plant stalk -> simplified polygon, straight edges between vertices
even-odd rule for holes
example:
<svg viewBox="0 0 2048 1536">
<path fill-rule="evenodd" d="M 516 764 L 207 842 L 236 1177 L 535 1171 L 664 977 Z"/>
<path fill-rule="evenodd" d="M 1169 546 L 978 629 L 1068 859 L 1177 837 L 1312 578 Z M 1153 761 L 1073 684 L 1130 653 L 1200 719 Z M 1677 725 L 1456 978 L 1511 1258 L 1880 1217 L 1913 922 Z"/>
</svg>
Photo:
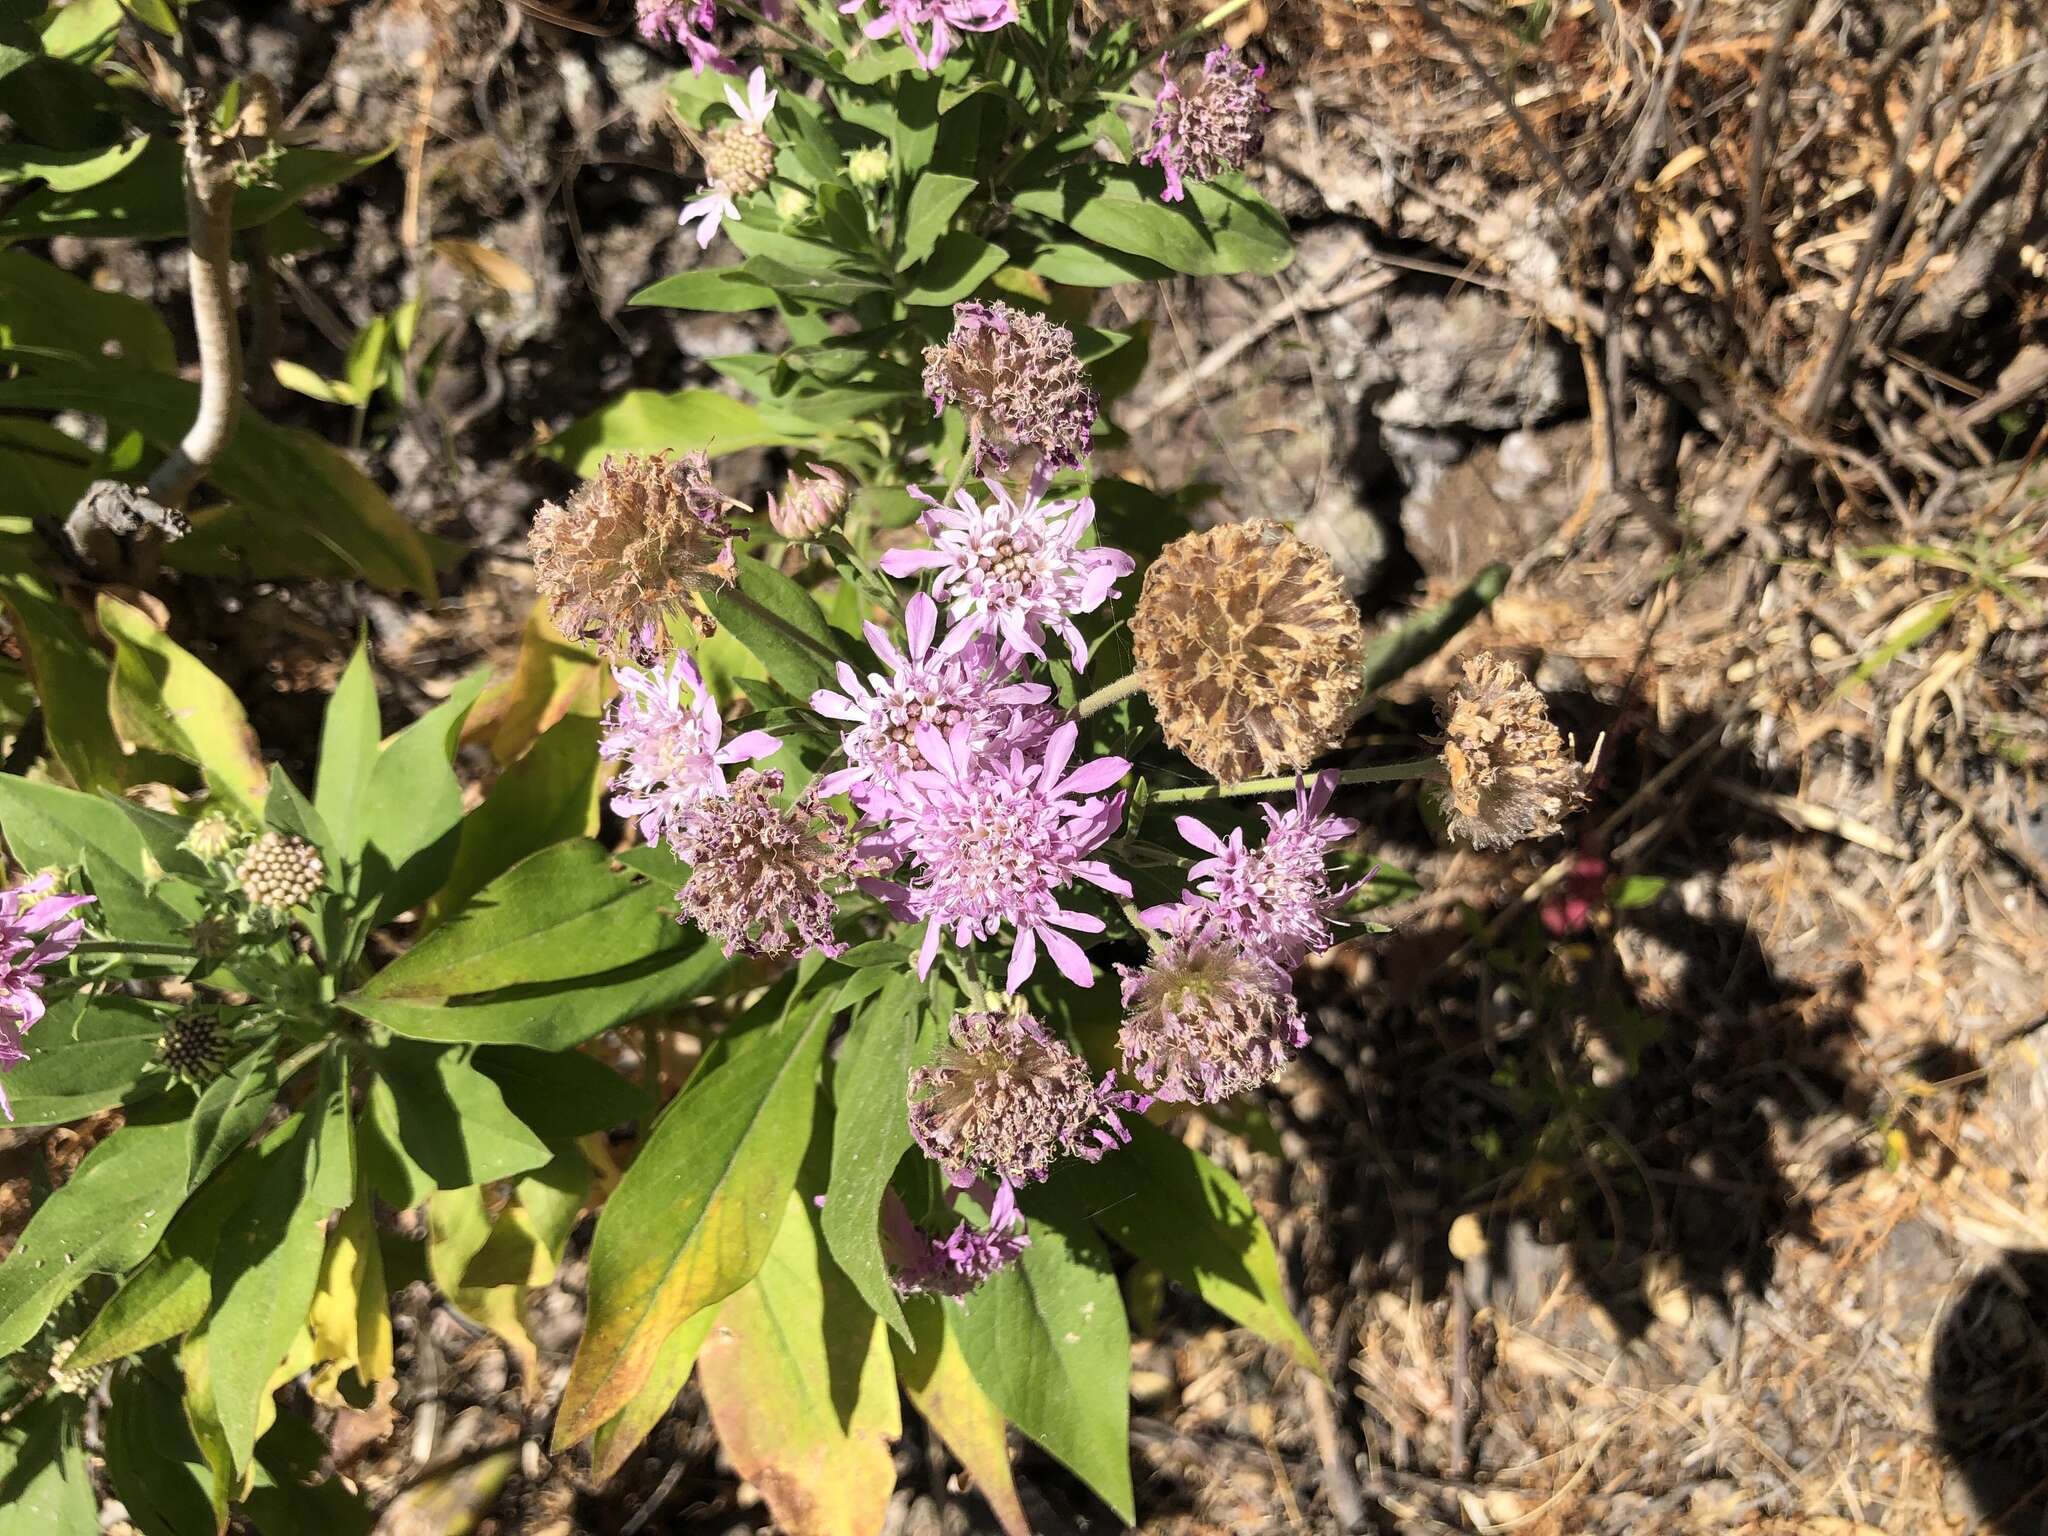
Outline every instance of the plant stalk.
<svg viewBox="0 0 2048 1536">
<path fill-rule="evenodd" d="M 1100 688 L 1080 701 L 1076 711 L 1077 717 L 1085 719 L 1143 689 L 1143 673 L 1134 671 L 1125 676 Z"/>
<path fill-rule="evenodd" d="M 1237 782 L 1229 785 L 1205 785 L 1163 790 L 1152 796 L 1151 804 L 1181 803 L 1284 792 L 1305 781 L 1308 776 L 1285 775 Z M 1337 782 L 1342 785 L 1440 779 L 1443 775 L 1440 759 L 1430 757 L 1345 770 L 1337 773 Z"/>
</svg>

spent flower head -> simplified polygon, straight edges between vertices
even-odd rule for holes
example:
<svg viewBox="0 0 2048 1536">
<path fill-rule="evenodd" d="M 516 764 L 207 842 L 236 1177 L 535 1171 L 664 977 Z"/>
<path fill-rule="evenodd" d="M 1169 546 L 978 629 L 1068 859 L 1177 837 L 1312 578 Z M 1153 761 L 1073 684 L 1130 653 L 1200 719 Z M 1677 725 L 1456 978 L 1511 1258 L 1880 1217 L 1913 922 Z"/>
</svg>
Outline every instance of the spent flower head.
<svg viewBox="0 0 2048 1536">
<path fill-rule="evenodd" d="M 1086 666 L 1087 645 L 1073 617 L 1093 611 L 1117 593 L 1116 583 L 1135 568 L 1130 555 L 1105 547 L 1083 548 L 1081 542 L 1094 519 L 1093 500 L 1043 502 L 1028 493 L 1021 503 L 991 479 L 987 504 L 978 504 L 964 487 L 946 504 L 911 489 L 926 508 L 919 521 L 932 541 L 931 548 L 888 550 L 879 562 L 884 573 L 901 578 L 933 571 L 933 590 L 955 622 L 993 633 L 1012 651 L 1044 660 L 1043 639 L 1048 631 L 1063 639 L 1077 669 Z"/>
<path fill-rule="evenodd" d="M 163 1029 L 156 1052 L 157 1061 L 180 1080 L 202 1086 L 214 1080 L 225 1063 L 227 1051 L 226 1035 L 218 1011 L 201 1007 L 179 1013 Z"/>
<path fill-rule="evenodd" d="M 779 93 L 767 88 L 765 71 L 758 66 L 749 74 L 744 98 L 728 83 L 723 92 L 736 117 L 709 132 L 702 147 L 707 191 L 684 206 L 677 222 L 684 227 L 697 222 L 696 240 L 701 249 L 709 246 L 724 219 L 740 220 L 738 201 L 767 187 L 773 175 L 776 147 L 764 128 Z"/>
<path fill-rule="evenodd" d="M 1451 693 L 1445 713 L 1443 759 L 1449 782 L 1444 801 L 1450 835 L 1481 849 L 1503 847 L 1526 839 L 1548 837 L 1559 830 L 1561 818 L 1577 809 L 1585 797 L 1587 773 L 1571 753 L 1569 743 L 1551 720 L 1545 700 L 1515 664 L 1483 652 L 1464 661 L 1464 685 Z"/>
<path fill-rule="evenodd" d="M 963 301 L 954 305 L 954 327 L 946 344 L 925 347 L 924 388 L 937 414 L 949 404 L 959 407 L 968 422 L 975 470 L 1007 471 L 1016 452 L 1036 451 L 1035 473 L 1043 478 L 1061 467 L 1076 468 L 1085 462 L 1100 404 L 1067 328 L 1039 314 L 1000 302 Z"/>
<path fill-rule="evenodd" d="M 1326 772 L 1312 786 L 1297 785 L 1294 805 L 1284 811 L 1262 804 L 1267 834 L 1257 847 L 1248 846 L 1242 829 L 1234 829 L 1226 839 L 1192 816 L 1179 816 L 1175 825 L 1189 843 L 1209 856 L 1193 864 L 1188 875 L 1194 887 L 1179 906 L 1152 909 L 1146 915 L 1157 927 L 1204 921 L 1237 939 L 1246 950 L 1287 974 L 1307 956 L 1330 946 L 1332 924 L 1359 886 L 1332 886 L 1326 864 L 1328 851 L 1357 831 L 1354 821 L 1326 814 L 1338 775 Z"/>
<path fill-rule="evenodd" d="M 616 654 L 648 649 L 667 611 L 683 608 L 714 585 L 731 585 L 736 567 L 728 511 L 740 505 L 713 484 L 708 456 L 699 451 L 677 457 L 663 454 L 606 456 L 598 473 L 561 504 L 545 503 L 537 513 L 531 537 L 536 583 L 560 628 Z M 710 634 L 716 626 L 699 609 L 692 614 L 701 633 Z"/>
<path fill-rule="evenodd" d="M 747 731 L 723 743 L 724 720 L 692 657 L 680 651 L 645 670 L 622 662 L 611 669 L 618 692 L 606 714 L 600 754 L 617 765 L 611 782 L 613 810 L 623 817 L 638 817 L 641 835 L 649 844 L 677 839 L 688 811 L 704 798 L 727 794 L 725 766 L 764 760 L 780 749 L 780 742 L 766 730 Z"/>
<path fill-rule="evenodd" d="M 978 1227 L 963 1218 L 944 1239 L 935 1239 L 917 1228 L 893 1191 L 885 1192 L 883 1226 L 885 1250 L 891 1266 L 891 1284 L 899 1294 L 932 1294 L 957 1299 L 966 1295 L 1014 1261 L 1030 1242 L 1011 1182 L 1002 1179 L 992 1190 L 985 1180 L 972 1180 L 966 1190 L 989 1212 L 986 1226 Z"/>
<path fill-rule="evenodd" d="M 693 73 L 700 73 L 707 67 L 723 73 L 734 73 L 736 66 L 713 37 L 718 15 L 714 0 L 637 0 L 637 27 L 641 37 L 650 42 L 667 42 L 685 49 Z"/>
<path fill-rule="evenodd" d="M 1346 595 L 1328 554 L 1290 534 L 1276 522 L 1255 519 L 1187 535 L 1169 544 L 1147 570 L 1130 629 L 1138 668 L 1168 743 L 1222 783 L 1257 777 L 1285 768 L 1302 769 L 1341 741 L 1359 706 L 1365 636 L 1355 603 Z"/>
<path fill-rule="evenodd" d="M 845 661 L 836 667 L 842 691 L 820 690 L 811 695 L 814 710 L 847 726 L 840 742 L 849 765 L 819 781 L 823 794 L 850 793 L 866 815 L 886 816 L 893 786 L 904 775 L 925 765 L 916 743 L 920 730 L 933 730 L 948 738 L 959 736 L 976 759 L 998 748 L 1029 745 L 1041 737 L 1042 706 L 1052 691 L 1044 685 L 1012 680 L 1015 670 L 1000 657 L 993 639 L 959 627 L 937 644 L 938 608 L 931 597 L 919 592 L 906 607 L 906 648 L 901 652 L 877 624 L 863 626 L 870 646 L 889 672 L 869 674 L 864 682 Z"/>
<path fill-rule="evenodd" d="M 1019 12 L 1013 0 L 877 0 L 880 13 L 865 24 L 863 31 L 868 38 L 880 38 L 895 32 L 901 39 L 921 69 L 936 70 L 954 48 L 958 33 L 995 31 L 1017 20 Z M 865 9 L 867 0 L 846 0 L 839 8 L 842 14 L 854 14 Z"/>
<path fill-rule="evenodd" d="M 251 905 L 279 913 L 308 902 L 325 884 L 325 868 L 321 856 L 310 843 L 296 836 L 273 830 L 264 832 L 246 851 L 234 870 L 234 882 Z"/>
<path fill-rule="evenodd" d="M 73 914 L 94 900 L 92 896 L 54 894 L 54 875 L 44 874 L 0 891 L 0 1075 L 27 1060 L 22 1037 L 43 1017 L 46 1010 L 41 991 L 48 969 L 70 956 L 84 932 L 83 920 Z M 4 1089 L 0 1086 L 0 1114 L 11 1120 L 12 1111 Z"/>
<path fill-rule="evenodd" d="M 1224 172 L 1243 168 L 1263 145 L 1263 118 L 1271 111 L 1260 86 L 1264 66 L 1246 67 L 1226 44 L 1210 51 L 1203 60 L 1201 76 L 1184 92 L 1171 75 L 1169 59 L 1162 55 L 1159 67 L 1164 78 L 1158 93 L 1149 143 L 1139 157 L 1140 163 L 1158 165 L 1165 176 L 1164 201 L 1183 200 L 1186 181 L 1205 182 Z"/>
<path fill-rule="evenodd" d="M 1165 939 L 1142 969 L 1118 965 L 1126 1014 L 1118 1036 L 1126 1072 L 1159 1100 L 1214 1104 L 1268 1082 L 1307 1040 L 1307 1031 L 1287 978 L 1270 960 L 1248 948 L 1228 925 L 1212 921 L 1198 908 L 1177 908 Z"/>
<path fill-rule="evenodd" d="M 1054 1162 L 1066 1155 L 1093 1161 L 1128 1138 L 1117 1111 L 1143 1108 L 1131 1096 L 1116 1093 L 1111 1076 L 1096 1082 L 1084 1060 L 1014 1000 L 1008 1008 L 956 1014 L 949 1025 L 949 1040 L 935 1063 L 912 1072 L 909 1089 L 909 1123 L 915 1143 L 959 1183 L 981 1173 L 1002 1181 L 1027 1182 L 1044 1179 Z"/>
<path fill-rule="evenodd" d="M 1123 757 L 1103 757 L 1068 771 L 1079 728 L 1071 720 L 1052 733 L 1039 756 L 1020 750 L 985 756 L 975 750 L 966 730 L 957 726 L 950 737 L 928 728 L 917 732 L 917 745 L 926 765 L 899 778 L 887 826 L 862 846 L 875 856 L 906 859 L 909 867 L 898 881 L 866 881 L 867 888 L 887 899 L 898 918 L 927 924 L 916 965 L 919 976 L 928 975 L 944 936 L 963 949 L 995 937 L 1006 924 L 1014 934 L 1005 988 L 1013 993 L 1033 974 L 1041 945 L 1063 975 L 1080 987 L 1092 986 L 1094 976 L 1086 954 L 1069 934 L 1103 932 L 1101 917 L 1063 907 L 1058 893 L 1078 880 L 1127 897 L 1130 883 L 1092 854 L 1108 840 L 1123 817 L 1124 794 L 1102 796 L 1131 766 Z"/>
<path fill-rule="evenodd" d="M 813 787 L 787 806 L 777 803 L 785 781 L 780 773 L 744 769 L 726 795 L 702 798 L 685 816 L 676 849 L 693 867 L 677 898 L 682 917 L 719 941 L 727 954 L 839 954 L 843 948 L 831 933 L 837 892 L 848 886 L 857 866 L 846 821 L 820 802 Z"/>
</svg>

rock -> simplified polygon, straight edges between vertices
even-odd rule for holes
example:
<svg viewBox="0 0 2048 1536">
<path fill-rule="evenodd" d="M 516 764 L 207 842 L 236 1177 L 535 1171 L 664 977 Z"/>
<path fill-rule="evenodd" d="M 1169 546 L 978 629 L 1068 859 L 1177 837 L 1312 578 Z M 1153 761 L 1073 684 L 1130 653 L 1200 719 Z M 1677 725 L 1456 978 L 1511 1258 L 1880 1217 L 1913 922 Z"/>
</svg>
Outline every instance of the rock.
<svg viewBox="0 0 2048 1536">
<path fill-rule="evenodd" d="M 1558 414 L 1568 401 L 1566 352 L 1543 327 L 1486 292 L 1468 291 L 1449 298 L 1425 294 L 1401 294 L 1386 305 L 1384 334 L 1369 345 L 1373 361 L 1394 389 L 1379 402 L 1376 414 L 1382 423 L 1434 430 L 1459 427 L 1503 431 L 1539 423 Z"/>
<path fill-rule="evenodd" d="M 1389 559 L 1389 536 L 1384 526 L 1366 507 L 1347 483 L 1338 481 L 1325 485 L 1312 511 L 1295 526 L 1297 536 L 1329 553 L 1346 592 L 1353 597 L 1361 596 L 1375 584 Z"/>
</svg>

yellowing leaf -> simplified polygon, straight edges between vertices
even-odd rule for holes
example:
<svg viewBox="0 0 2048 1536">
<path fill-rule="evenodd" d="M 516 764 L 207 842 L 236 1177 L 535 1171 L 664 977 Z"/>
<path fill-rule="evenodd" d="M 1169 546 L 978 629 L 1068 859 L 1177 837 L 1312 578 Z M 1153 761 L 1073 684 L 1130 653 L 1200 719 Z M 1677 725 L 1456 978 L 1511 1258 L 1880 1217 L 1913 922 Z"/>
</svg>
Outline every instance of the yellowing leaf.
<svg viewBox="0 0 2048 1536">
<path fill-rule="evenodd" d="M 899 1378 L 911 1401 L 974 1480 L 1007 1536 L 1032 1536 L 1015 1489 L 1008 1455 L 1005 1419 L 973 1377 L 953 1329 L 945 1302 L 926 1296 L 908 1301 L 904 1309 L 916 1345 L 914 1353 L 893 1335 L 890 1341 Z"/>
<path fill-rule="evenodd" d="M 530 1335 L 526 1310 L 527 1289 L 524 1285 L 466 1286 L 462 1278 L 471 1261 L 491 1239 L 494 1228 L 485 1208 L 482 1188 L 472 1188 L 436 1191 L 429 1200 L 428 1268 L 437 1286 L 455 1308 L 502 1339 L 520 1362 L 524 1395 L 531 1403 L 540 1389 L 537 1350 Z"/>
<path fill-rule="evenodd" d="M 602 710 L 602 671 L 593 653 L 565 638 L 550 620 L 545 603 L 535 605 L 523 630 L 512 676 L 487 688 L 464 724 L 463 739 L 467 744 L 484 743 L 501 766 L 520 758 L 539 736 L 569 714 L 596 717 Z"/>
<path fill-rule="evenodd" d="M 321 1366 L 311 1386 L 315 1397 L 332 1407 L 340 1405 L 339 1378 L 352 1367 L 359 1381 L 368 1386 L 393 1374 L 393 1342 L 381 1250 L 375 1233 L 370 1202 L 361 1191 L 331 1229 L 320 1281 L 309 1315 L 315 1363 Z"/>
<path fill-rule="evenodd" d="M 214 795 L 253 822 L 260 820 L 269 780 L 247 717 L 232 690 L 191 654 L 175 644 L 144 611 L 102 593 L 96 610 L 101 628 L 115 644 L 114 670 L 109 687 L 109 709 L 116 729 L 132 743 L 165 752 L 198 765 Z"/>
<path fill-rule="evenodd" d="M 901 1431 L 895 1380 L 883 1326 L 822 1251 L 807 1200 L 792 1190 L 773 1245 L 754 1280 L 727 1299 L 697 1358 L 699 1381 L 721 1441 L 741 1475 L 760 1488 L 778 1525 L 792 1536 L 871 1536 L 882 1528 L 895 1480 L 890 1444 Z"/>
<path fill-rule="evenodd" d="M 524 267 L 504 254 L 474 242 L 455 239 L 434 240 L 431 249 L 467 274 L 512 294 L 525 295 L 534 292 L 534 280 Z"/>
</svg>

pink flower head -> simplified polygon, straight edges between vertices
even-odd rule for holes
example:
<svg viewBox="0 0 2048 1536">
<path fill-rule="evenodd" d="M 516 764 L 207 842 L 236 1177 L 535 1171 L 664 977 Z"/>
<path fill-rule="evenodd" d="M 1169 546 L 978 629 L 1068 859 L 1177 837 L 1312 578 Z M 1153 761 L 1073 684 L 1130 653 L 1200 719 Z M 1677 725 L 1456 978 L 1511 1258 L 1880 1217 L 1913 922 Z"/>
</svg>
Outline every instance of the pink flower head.
<svg viewBox="0 0 2048 1536">
<path fill-rule="evenodd" d="M 1159 63 L 1164 80 L 1158 93 L 1150 142 L 1138 158 L 1141 164 L 1157 164 L 1165 175 L 1164 201 L 1181 201 L 1185 196 L 1185 181 L 1204 182 L 1228 170 L 1241 169 L 1263 145 L 1263 119 L 1270 110 L 1260 87 L 1264 66 L 1248 67 L 1237 60 L 1227 45 L 1211 50 L 1204 58 L 1201 79 L 1184 93 L 1169 74 L 1169 60 L 1163 55 Z"/>
<path fill-rule="evenodd" d="M 1085 988 L 1095 979 L 1086 954 L 1068 932 L 1099 933 L 1106 926 L 1098 916 L 1061 907 L 1056 893 L 1077 879 L 1126 897 L 1131 885 L 1092 855 L 1121 822 L 1125 796 L 1102 796 L 1131 766 L 1123 757 L 1105 757 L 1068 771 L 1079 728 L 1071 720 L 1054 731 L 1036 761 L 1014 748 L 1006 759 L 981 757 L 961 726 L 949 737 L 926 727 L 915 738 L 926 765 L 899 779 L 890 828 L 865 846 L 863 852 L 907 858 L 912 868 L 904 882 L 870 881 L 865 886 L 888 900 L 899 919 L 927 923 L 916 972 L 927 976 L 947 931 L 960 948 L 995 936 L 1006 923 L 1016 932 L 1005 987 L 1016 992 L 1035 970 L 1041 943 L 1065 977 Z"/>
<path fill-rule="evenodd" d="M 677 222 L 685 228 L 697 220 L 696 240 L 705 249 L 716 236 L 723 220 L 741 218 L 736 199 L 753 195 L 767 186 L 774 170 L 775 144 L 766 132 L 766 123 L 779 94 L 767 88 L 764 68 L 757 67 L 748 75 L 744 97 L 728 83 L 723 92 L 736 119 L 723 123 L 706 137 L 703 149 L 707 186 L 704 194 L 685 205 Z"/>
<path fill-rule="evenodd" d="M 893 1191 L 884 1196 L 883 1243 L 893 1271 L 891 1284 L 899 1294 L 932 1294 L 959 1299 L 1008 1266 L 1030 1243 L 1011 1182 L 1004 1178 L 992 1189 L 984 1180 L 972 1179 L 966 1190 L 988 1210 L 987 1227 L 977 1228 L 963 1218 L 943 1240 L 934 1239 L 917 1228 Z"/>
<path fill-rule="evenodd" d="M 0 892 L 0 1074 L 28 1060 L 22 1044 L 24 1036 L 45 1014 L 41 990 L 44 970 L 68 957 L 85 931 L 83 920 L 69 915 L 95 898 L 87 895 L 48 895 L 55 878 L 47 874 Z M 0 1088 L 0 1114 L 14 1118 L 4 1088 Z"/>
<path fill-rule="evenodd" d="M 990 501 L 979 506 L 963 487 L 952 504 L 938 503 L 914 487 L 911 494 L 926 503 L 920 522 L 934 544 L 929 550 L 889 550 L 879 561 L 885 573 L 899 578 L 934 571 L 933 594 L 948 603 L 949 617 L 973 631 L 992 630 L 1010 651 L 1044 660 L 1043 637 L 1049 631 L 1063 638 L 1077 669 L 1086 666 L 1086 645 L 1073 620 L 1116 595 L 1116 582 L 1135 568 L 1130 555 L 1107 547 L 1082 548 L 1080 541 L 1095 519 L 1092 500 L 1042 502 L 1028 495 L 1020 505 L 996 481 L 986 481 Z"/>
<path fill-rule="evenodd" d="M 639 818 L 641 835 L 648 842 L 676 845 L 689 810 L 704 799 L 728 793 L 725 766 L 763 760 L 779 750 L 781 742 L 764 730 L 748 731 L 721 745 L 725 723 L 691 656 L 678 650 L 667 663 L 655 663 L 649 671 L 621 663 L 612 669 L 619 691 L 606 716 L 600 754 L 619 765 L 611 782 L 613 810 L 622 816 Z"/>
<path fill-rule="evenodd" d="M 1328 850 L 1357 831 L 1354 821 L 1324 814 L 1338 779 L 1334 772 L 1319 775 L 1313 788 L 1297 783 L 1295 806 L 1284 812 L 1261 806 L 1269 827 L 1263 844 L 1248 849 L 1241 828 L 1224 838 L 1193 817 L 1181 816 L 1175 822 L 1184 840 L 1210 856 L 1193 864 L 1189 875 L 1196 887 L 1179 904 L 1237 938 L 1247 951 L 1290 973 L 1307 955 L 1330 947 L 1332 921 L 1359 886 L 1331 887 L 1325 862 Z M 1149 910 L 1146 921 L 1165 927 L 1186 919 L 1168 907 Z"/>
<path fill-rule="evenodd" d="M 1019 13 L 1013 0 L 880 0 L 881 14 L 866 23 L 862 32 L 871 39 L 897 32 L 921 69 L 935 71 L 955 47 L 955 33 L 995 31 L 1017 20 Z M 853 14 L 863 9 L 867 0 L 848 0 L 839 7 L 842 14 Z M 920 42 L 917 27 L 929 27 L 929 42 Z"/>
<path fill-rule="evenodd" d="M 665 41 L 685 49 L 693 73 L 701 73 L 707 66 L 721 73 L 736 73 L 736 66 L 715 41 L 713 34 L 718 17 L 714 0 L 638 0 L 637 26 L 642 38 L 651 43 Z"/>
<path fill-rule="evenodd" d="M 1044 685 L 1009 681 L 1014 669 L 1001 663 L 994 642 L 968 628 L 957 628 L 937 645 L 938 609 L 931 597 L 919 592 L 905 609 L 907 653 L 898 651 L 886 633 L 872 622 L 863 627 L 870 645 L 889 673 L 871 673 L 865 682 L 843 661 L 836 668 L 843 692 L 820 690 L 811 695 L 813 709 L 848 726 L 842 741 L 849 765 L 819 780 L 822 794 L 851 793 L 863 811 L 875 818 L 885 814 L 890 788 L 901 776 L 923 765 L 915 743 L 919 730 L 931 729 L 948 738 L 962 731 L 969 751 L 978 757 L 1001 745 L 1029 745 L 1034 717 L 1022 712 L 1047 701 L 1051 690 Z"/>
</svg>

